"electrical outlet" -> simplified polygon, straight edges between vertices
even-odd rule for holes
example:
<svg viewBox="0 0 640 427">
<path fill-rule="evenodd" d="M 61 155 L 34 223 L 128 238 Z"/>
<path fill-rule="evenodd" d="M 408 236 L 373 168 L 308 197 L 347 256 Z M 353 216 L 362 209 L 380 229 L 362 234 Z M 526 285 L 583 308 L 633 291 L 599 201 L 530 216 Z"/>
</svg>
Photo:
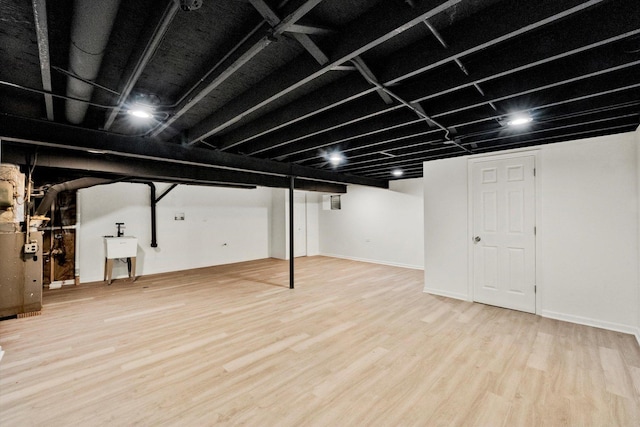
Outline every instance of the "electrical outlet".
<svg viewBox="0 0 640 427">
<path fill-rule="evenodd" d="M 33 242 L 32 243 L 28 243 L 24 245 L 24 253 L 27 254 L 33 254 L 37 252 L 38 248 L 38 247 L 37 243 Z"/>
</svg>

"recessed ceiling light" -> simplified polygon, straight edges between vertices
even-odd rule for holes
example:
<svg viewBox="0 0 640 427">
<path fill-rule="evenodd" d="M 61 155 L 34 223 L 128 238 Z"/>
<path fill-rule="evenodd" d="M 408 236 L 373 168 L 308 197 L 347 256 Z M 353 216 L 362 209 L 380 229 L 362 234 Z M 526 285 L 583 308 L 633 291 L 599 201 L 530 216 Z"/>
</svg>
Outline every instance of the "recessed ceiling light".
<svg viewBox="0 0 640 427">
<path fill-rule="evenodd" d="M 391 172 L 393 176 L 398 177 L 399 177 L 403 175 L 403 171 L 400 169 L 395 169 Z"/>
<path fill-rule="evenodd" d="M 344 157 L 341 153 L 337 152 L 334 152 L 329 155 L 328 159 L 330 163 L 334 166 L 336 166 L 340 164 L 344 161 Z"/>
<path fill-rule="evenodd" d="M 144 119 L 148 119 L 152 117 L 152 115 L 149 111 L 142 109 L 131 109 L 127 112 L 131 115 L 135 117 Z"/>
<path fill-rule="evenodd" d="M 529 123 L 533 120 L 531 116 L 525 115 L 515 115 L 508 120 L 507 124 L 510 126 L 521 126 Z"/>
</svg>

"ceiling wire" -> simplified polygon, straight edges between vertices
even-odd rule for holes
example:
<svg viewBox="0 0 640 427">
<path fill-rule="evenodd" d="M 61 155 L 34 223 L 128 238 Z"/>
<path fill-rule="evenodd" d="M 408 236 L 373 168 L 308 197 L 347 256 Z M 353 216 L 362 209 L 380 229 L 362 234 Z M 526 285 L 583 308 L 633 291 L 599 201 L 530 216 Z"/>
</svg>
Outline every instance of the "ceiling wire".
<svg viewBox="0 0 640 427">
<path fill-rule="evenodd" d="M 450 136 L 451 131 L 441 124 L 434 120 L 426 114 L 418 109 L 386 87 L 370 78 L 357 61 L 351 61 L 369 83 L 378 89 L 383 91 L 406 107 L 410 109 L 430 124 L 433 124 L 445 132 L 444 139 L 450 143 L 470 154 L 474 154 L 471 150 L 463 146 L 453 139 Z"/>
<path fill-rule="evenodd" d="M 118 105 L 112 105 L 102 104 L 96 103 L 82 99 L 77 98 L 64 95 L 57 94 L 51 91 L 33 88 L 21 85 L 6 81 L 0 80 L 0 85 L 11 87 L 30 92 L 47 95 L 51 95 L 53 97 L 85 103 L 92 106 L 100 108 L 109 109 L 114 108 Z"/>
<path fill-rule="evenodd" d="M 120 96 L 120 92 L 99 84 L 93 81 L 84 78 L 70 71 L 64 69 L 60 67 L 51 65 L 51 68 L 56 71 L 69 77 L 73 78 L 100 89 L 111 93 Z"/>
</svg>

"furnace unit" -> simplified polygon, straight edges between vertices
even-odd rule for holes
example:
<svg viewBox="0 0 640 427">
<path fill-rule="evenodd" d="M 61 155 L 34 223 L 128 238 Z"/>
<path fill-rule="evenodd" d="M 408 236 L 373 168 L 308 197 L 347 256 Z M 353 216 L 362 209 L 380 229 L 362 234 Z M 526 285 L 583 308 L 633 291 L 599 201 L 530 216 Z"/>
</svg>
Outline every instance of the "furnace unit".
<svg viewBox="0 0 640 427">
<path fill-rule="evenodd" d="M 20 172 L 18 167 L 13 165 L 1 164 L 0 169 L 0 318 L 15 316 L 22 317 L 40 313 L 42 306 L 42 233 L 23 225 L 30 223 L 30 218 L 25 216 L 28 194 L 25 201 L 25 176 Z"/>
</svg>

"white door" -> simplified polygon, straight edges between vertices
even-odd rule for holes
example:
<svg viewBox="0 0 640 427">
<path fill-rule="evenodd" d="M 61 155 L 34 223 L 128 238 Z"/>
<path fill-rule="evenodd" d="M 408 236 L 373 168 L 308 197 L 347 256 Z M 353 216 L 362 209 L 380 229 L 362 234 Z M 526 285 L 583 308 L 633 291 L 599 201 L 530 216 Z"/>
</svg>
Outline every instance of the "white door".
<svg viewBox="0 0 640 427">
<path fill-rule="evenodd" d="M 473 162 L 472 167 L 472 196 L 473 226 L 472 230 L 473 262 L 472 270 L 474 301 L 527 312 L 535 313 L 535 156 L 523 156 L 519 157 Z"/>
<path fill-rule="evenodd" d="M 307 255 L 306 240 L 306 195 L 303 193 L 294 193 L 294 253 L 295 257 L 305 256 Z"/>
</svg>

